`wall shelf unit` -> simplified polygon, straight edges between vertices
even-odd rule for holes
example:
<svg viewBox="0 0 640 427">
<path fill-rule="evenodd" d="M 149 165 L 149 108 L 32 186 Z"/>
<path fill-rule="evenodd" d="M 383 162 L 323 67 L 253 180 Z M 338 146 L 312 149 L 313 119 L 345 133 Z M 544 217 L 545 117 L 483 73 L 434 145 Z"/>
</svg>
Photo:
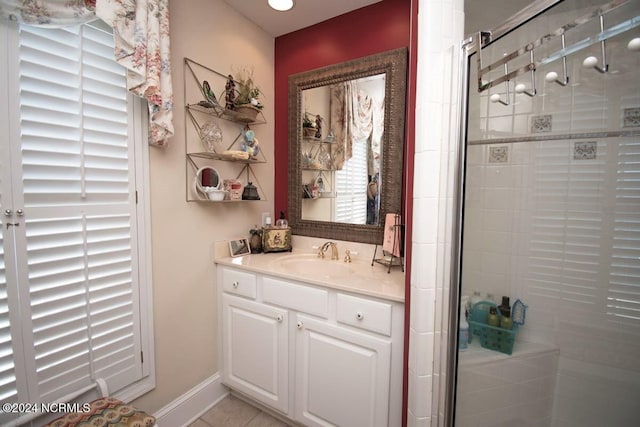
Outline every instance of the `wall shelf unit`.
<svg viewBox="0 0 640 427">
<path fill-rule="evenodd" d="M 228 76 L 193 60 L 184 57 L 184 86 L 185 100 L 197 98 L 198 102 L 185 102 L 185 139 L 186 179 L 187 183 L 186 198 L 187 202 L 228 203 L 266 201 L 265 194 L 253 169 L 254 165 L 268 163 L 253 130 L 254 125 L 267 124 L 261 110 L 255 118 L 250 118 L 237 111 L 227 109 L 219 102 L 224 102 L 225 94 L 225 85 L 228 80 Z M 230 193 L 227 193 L 224 200 L 216 201 L 209 200 L 206 194 L 200 189 L 198 171 L 207 166 L 213 167 L 219 172 L 220 188 L 223 188 L 222 182 L 239 181 L 243 187 L 250 183 L 256 186 L 260 199 L 254 200 L 230 199 Z M 199 140 L 204 151 L 190 149 L 190 141 Z"/>
</svg>

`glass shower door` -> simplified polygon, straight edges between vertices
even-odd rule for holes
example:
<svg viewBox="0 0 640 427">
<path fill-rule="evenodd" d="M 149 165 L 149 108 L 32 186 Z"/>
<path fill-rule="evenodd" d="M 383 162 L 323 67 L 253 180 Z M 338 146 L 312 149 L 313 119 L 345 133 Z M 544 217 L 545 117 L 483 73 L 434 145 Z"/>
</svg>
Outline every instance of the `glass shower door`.
<svg viewBox="0 0 640 427">
<path fill-rule="evenodd" d="M 571 426 L 638 425 L 637 404 L 640 400 L 640 71 L 640 0 L 608 2 L 565 0 L 492 40 L 469 57 L 468 106 L 465 151 L 460 283 L 459 292 L 470 328 L 467 349 L 458 348 L 455 426 L 529 425 L 534 426 Z M 526 316 L 511 329 L 500 328 L 500 322 L 518 299 L 526 308 Z M 497 306 L 498 326 L 487 325 L 489 306 Z"/>
</svg>

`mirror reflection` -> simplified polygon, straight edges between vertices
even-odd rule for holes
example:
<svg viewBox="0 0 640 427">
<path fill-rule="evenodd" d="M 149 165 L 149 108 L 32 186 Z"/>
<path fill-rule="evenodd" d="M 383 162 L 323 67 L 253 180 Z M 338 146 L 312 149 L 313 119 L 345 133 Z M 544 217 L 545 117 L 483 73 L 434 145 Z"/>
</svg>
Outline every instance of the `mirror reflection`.
<svg viewBox="0 0 640 427">
<path fill-rule="evenodd" d="M 302 195 L 301 218 L 305 220 L 327 221 L 352 224 L 364 224 L 377 225 L 379 221 L 382 143 L 385 112 L 385 74 L 375 75 L 308 89 L 302 91 L 302 110 L 301 169 Z"/>
<path fill-rule="evenodd" d="M 403 163 L 407 53 L 406 48 L 400 48 L 289 76 L 289 141 L 288 196 L 289 222 L 294 234 L 366 243 L 382 243 L 383 224 L 386 213 L 401 213 L 403 186 Z"/>
</svg>

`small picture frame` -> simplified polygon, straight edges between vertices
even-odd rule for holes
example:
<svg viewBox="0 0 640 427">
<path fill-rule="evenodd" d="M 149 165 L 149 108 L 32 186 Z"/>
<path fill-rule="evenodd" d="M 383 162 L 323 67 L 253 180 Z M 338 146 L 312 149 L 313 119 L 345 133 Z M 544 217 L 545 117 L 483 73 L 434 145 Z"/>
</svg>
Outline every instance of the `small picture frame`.
<svg viewBox="0 0 640 427">
<path fill-rule="evenodd" d="M 230 253 L 232 257 L 237 257 L 250 254 L 251 252 L 248 238 L 237 238 L 239 239 L 230 240 L 229 245 Z"/>
</svg>

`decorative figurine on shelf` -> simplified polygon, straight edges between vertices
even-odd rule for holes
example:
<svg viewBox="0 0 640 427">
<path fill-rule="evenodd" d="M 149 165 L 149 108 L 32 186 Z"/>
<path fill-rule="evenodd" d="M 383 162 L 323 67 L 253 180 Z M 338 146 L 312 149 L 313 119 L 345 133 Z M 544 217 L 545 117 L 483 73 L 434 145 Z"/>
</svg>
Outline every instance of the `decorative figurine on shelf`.
<svg viewBox="0 0 640 427">
<path fill-rule="evenodd" d="M 235 82 L 232 75 L 229 73 L 225 87 L 225 108 L 229 110 L 235 110 L 235 96 L 236 98 Z"/>
<path fill-rule="evenodd" d="M 325 139 L 325 143 L 326 142 L 330 143 L 334 141 L 335 135 L 333 130 L 330 130 L 327 135 Z"/>
<path fill-rule="evenodd" d="M 243 128 L 242 134 L 244 141 L 242 145 L 242 150 L 248 153 L 250 157 L 255 157 L 259 152 L 259 144 L 258 140 L 255 136 L 254 131 L 250 129 L 248 125 Z"/>
<path fill-rule="evenodd" d="M 316 131 L 314 122 L 311 117 L 312 117 L 310 113 L 306 112 L 305 112 L 303 116 L 302 126 L 303 130 L 303 137 L 306 138 L 313 138 L 315 134 Z"/>
<path fill-rule="evenodd" d="M 202 84 L 202 91 L 205 101 L 199 104 L 207 108 L 211 108 L 220 109 L 222 108 L 219 103 L 214 93 L 211 88 L 209 83 L 205 80 Z"/>
<path fill-rule="evenodd" d="M 314 137 L 318 139 L 321 139 L 322 135 L 322 118 L 320 115 L 316 115 L 315 124 L 316 131 Z"/>
</svg>

